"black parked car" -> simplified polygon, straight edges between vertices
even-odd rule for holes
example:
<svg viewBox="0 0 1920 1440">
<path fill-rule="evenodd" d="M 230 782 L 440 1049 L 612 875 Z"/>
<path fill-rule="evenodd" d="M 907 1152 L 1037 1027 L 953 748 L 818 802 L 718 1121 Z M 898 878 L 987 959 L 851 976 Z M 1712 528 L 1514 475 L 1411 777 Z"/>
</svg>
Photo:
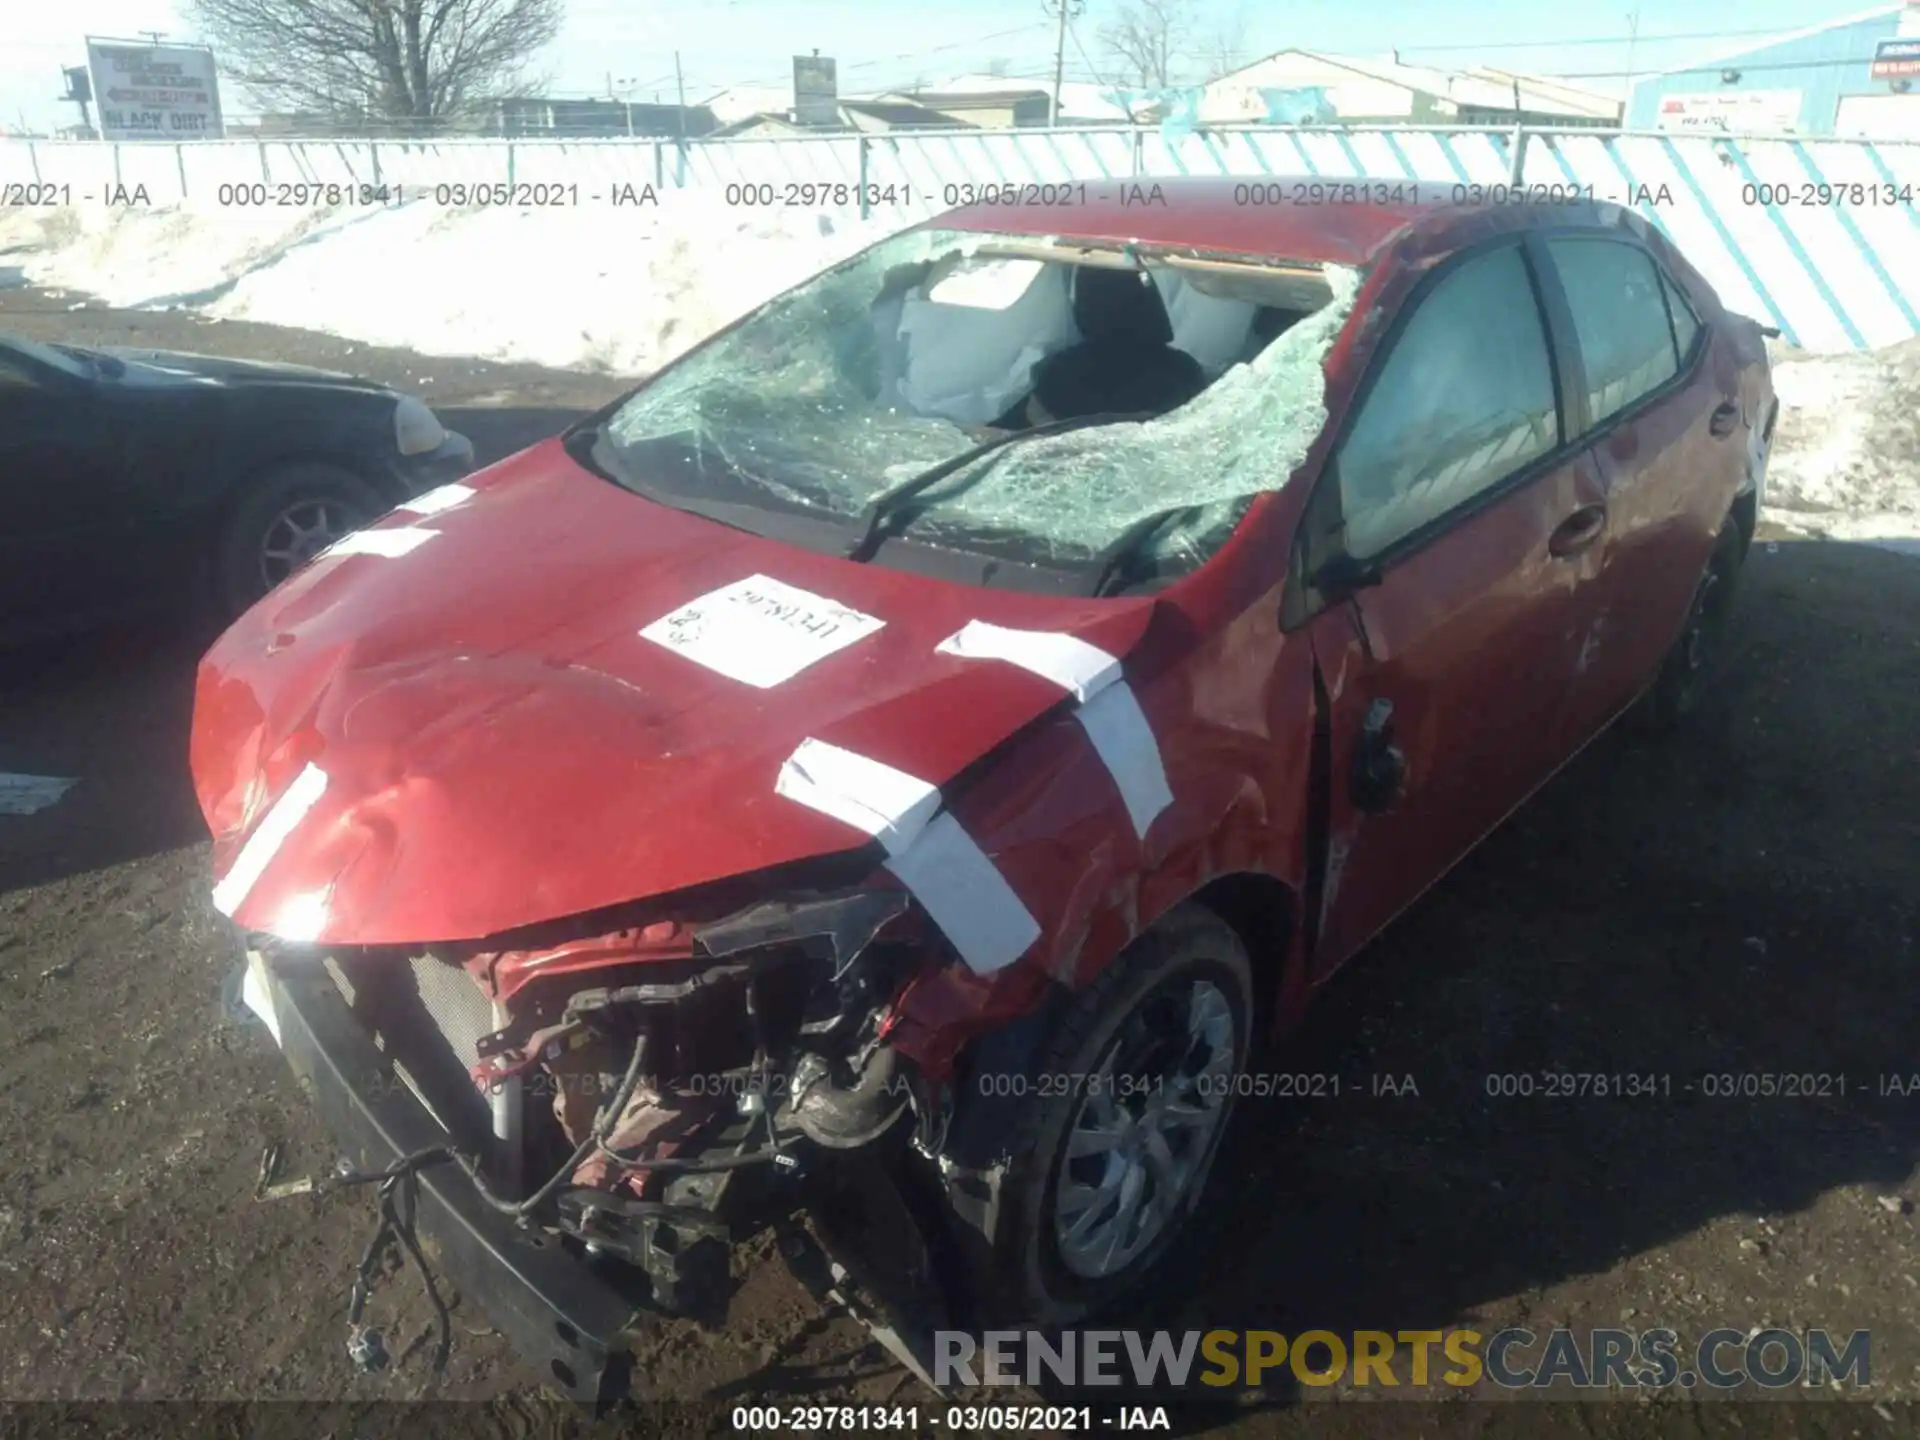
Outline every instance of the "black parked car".
<svg viewBox="0 0 1920 1440">
<path fill-rule="evenodd" d="M 47 345 L 0 333 L 0 642 L 74 629 L 131 609 L 168 601 L 209 600 L 226 617 L 239 612 L 317 552 L 398 504 L 473 469 L 472 445 L 445 429 L 425 403 L 368 381 L 319 370 L 167 352 Z"/>
</svg>

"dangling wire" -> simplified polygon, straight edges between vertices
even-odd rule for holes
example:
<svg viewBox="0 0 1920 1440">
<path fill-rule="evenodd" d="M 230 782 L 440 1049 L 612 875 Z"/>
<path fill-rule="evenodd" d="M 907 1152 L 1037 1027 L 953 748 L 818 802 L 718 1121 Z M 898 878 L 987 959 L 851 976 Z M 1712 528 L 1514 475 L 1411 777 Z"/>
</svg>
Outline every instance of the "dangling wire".
<svg viewBox="0 0 1920 1440">
<path fill-rule="evenodd" d="M 379 1369 L 387 1359 L 378 1334 L 363 1325 L 364 1310 L 388 1245 L 395 1242 L 420 1272 L 426 1293 L 435 1311 L 438 1341 L 432 1367 L 436 1374 L 444 1370 L 451 1348 L 451 1315 L 419 1247 L 415 1233 L 418 1204 L 418 1173 L 427 1166 L 455 1158 L 455 1151 L 449 1146 L 436 1146 L 411 1153 L 378 1172 L 344 1171 L 330 1178 L 328 1186 L 378 1184 L 379 1223 L 362 1256 L 351 1294 L 347 1320 L 350 1328 L 349 1352 L 363 1369 Z"/>
</svg>

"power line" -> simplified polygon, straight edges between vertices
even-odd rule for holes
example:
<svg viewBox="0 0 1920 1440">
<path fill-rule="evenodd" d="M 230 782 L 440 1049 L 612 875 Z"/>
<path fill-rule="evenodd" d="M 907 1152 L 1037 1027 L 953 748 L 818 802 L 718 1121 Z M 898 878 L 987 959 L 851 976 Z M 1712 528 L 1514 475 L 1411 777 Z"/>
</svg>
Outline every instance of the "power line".
<svg viewBox="0 0 1920 1440">
<path fill-rule="evenodd" d="M 1526 41 L 1459 42 L 1437 45 L 1402 45 L 1397 48 L 1400 53 L 1532 49 L 1636 43 L 1642 44 L 1746 38 L 1758 36 L 1778 36 L 1787 33 L 1777 26 L 1769 28 L 1651 35 L 1643 33 L 1612 36 Z"/>
<path fill-rule="evenodd" d="M 1702 63 L 1698 65 L 1645 74 L 1641 78 L 1650 79 L 1686 75 L 1717 75 L 1729 70 L 1741 73 L 1818 70 L 1870 65 L 1874 57 L 1870 54 L 1846 58 L 1775 62 L 1745 63 L 1734 57 Z M 1538 77 L 1545 79 L 1616 79 L 1625 77 L 1626 71 L 1583 71 L 1579 72 L 1558 72 Z"/>
<path fill-rule="evenodd" d="M 841 74 L 878 66 L 920 59 L 937 54 L 958 50 L 1017 35 L 1024 35 L 1045 27 L 1045 22 L 1035 21 L 1022 26 L 988 33 L 931 47 L 858 61 L 837 67 Z M 729 81 L 722 89 L 763 85 L 778 85 L 791 79 L 790 71 L 776 75 Z"/>
<path fill-rule="evenodd" d="M 1613 79 L 1634 76 L 1652 79 L 1654 75 L 1715 74 L 1730 68 L 1746 73 L 1828 69 L 1870 64 L 1873 58 L 1869 53 L 1847 57 L 1744 63 L 1736 57 L 1702 61 L 1698 63 L 1657 72 L 1617 70 L 1556 71 L 1538 73 L 1533 79 Z M 1030 71 L 1009 71 L 1004 79 L 1043 82 L 1048 76 Z M 1085 64 L 1086 78 L 1102 83 L 1107 83 L 1082 48 L 1081 55 Z M 1647 37 L 1642 36 L 1641 43 L 1647 43 Z"/>
<path fill-rule="evenodd" d="M 1071 36 L 1075 48 L 1093 76 L 1094 82 L 1109 91 L 1116 89 L 1096 67 L 1081 43 L 1078 33 L 1074 31 Z M 1132 116 L 1131 107 L 1123 107 L 1131 120 Z"/>
</svg>

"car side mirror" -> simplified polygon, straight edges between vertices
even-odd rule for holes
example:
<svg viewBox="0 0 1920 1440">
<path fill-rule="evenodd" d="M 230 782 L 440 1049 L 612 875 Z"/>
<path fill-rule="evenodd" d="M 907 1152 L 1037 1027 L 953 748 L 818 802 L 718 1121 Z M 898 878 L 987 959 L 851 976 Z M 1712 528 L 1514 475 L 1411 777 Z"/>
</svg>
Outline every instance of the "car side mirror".
<svg viewBox="0 0 1920 1440">
<path fill-rule="evenodd" d="M 1372 560 L 1361 560 L 1343 552 L 1331 557 L 1314 570 L 1310 578 L 1311 587 L 1327 601 L 1338 600 L 1380 584 L 1383 578 L 1380 566 Z"/>
</svg>

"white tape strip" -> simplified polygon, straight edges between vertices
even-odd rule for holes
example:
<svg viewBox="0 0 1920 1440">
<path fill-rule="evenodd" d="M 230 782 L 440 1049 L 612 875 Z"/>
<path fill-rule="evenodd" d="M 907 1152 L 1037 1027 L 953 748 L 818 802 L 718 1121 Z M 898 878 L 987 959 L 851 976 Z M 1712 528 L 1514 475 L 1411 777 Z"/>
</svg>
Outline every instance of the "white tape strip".
<svg viewBox="0 0 1920 1440">
<path fill-rule="evenodd" d="M 824 742 L 807 738 L 783 765 L 776 782 L 776 792 L 842 821 L 880 840 L 889 855 L 899 855 L 912 843 L 939 809 L 941 798 L 937 788 L 905 772 Z"/>
<path fill-rule="evenodd" d="M 373 555 L 389 558 L 398 558 L 410 553 L 441 532 L 415 527 L 396 527 L 356 531 L 347 535 L 323 552 L 321 558 L 357 555 Z"/>
<path fill-rule="evenodd" d="M 1173 801 L 1156 739 L 1130 687 L 1123 681 L 1120 660 L 1105 651 L 1065 634 L 1017 630 L 974 621 L 936 647 L 939 651 L 967 658 L 1000 659 L 1054 682 L 1082 702 L 1075 714 L 1112 775 L 1126 805 L 1137 835 L 1143 838 L 1155 817 Z"/>
<path fill-rule="evenodd" d="M 949 812 L 936 817 L 904 853 L 891 857 L 886 867 L 903 882 L 973 971 L 986 975 L 1014 963 L 1041 935 L 1041 927 L 986 854 Z"/>
<path fill-rule="evenodd" d="M 989 859 L 952 815 L 938 812 L 942 799 L 936 786 L 892 767 L 824 742 L 807 739 L 784 764 L 776 782 L 776 792 L 879 839 L 889 856 L 886 867 L 904 883 L 973 971 L 987 974 L 1014 962 L 1040 935 L 1039 925 Z"/>
<path fill-rule="evenodd" d="M 1121 677 L 1121 666 L 1117 657 L 1069 635 L 1006 628 L 974 620 L 936 647 L 939 651 L 967 658 L 1004 660 L 1055 683 L 1084 703 Z"/>
<path fill-rule="evenodd" d="M 213 887 L 212 902 L 220 912 L 231 917 L 290 834 L 325 791 L 328 776 L 314 765 L 308 764 L 267 811 L 239 852 L 226 876 Z"/>
<path fill-rule="evenodd" d="M 1076 717 L 1110 772 L 1120 792 L 1138 836 L 1144 838 L 1154 819 L 1173 802 L 1156 738 L 1130 686 L 1123 683 L 1108 688 L 1076 711 Z"/>
<path fill-rule="evenodd" d="M 418 515 L 424 517 L 439 514 L 472 498 L 477 492 L 471 487 L 459 482 L 451 482 L 424 493 L 396 507 L 397 512 Z"/>
</svg>

